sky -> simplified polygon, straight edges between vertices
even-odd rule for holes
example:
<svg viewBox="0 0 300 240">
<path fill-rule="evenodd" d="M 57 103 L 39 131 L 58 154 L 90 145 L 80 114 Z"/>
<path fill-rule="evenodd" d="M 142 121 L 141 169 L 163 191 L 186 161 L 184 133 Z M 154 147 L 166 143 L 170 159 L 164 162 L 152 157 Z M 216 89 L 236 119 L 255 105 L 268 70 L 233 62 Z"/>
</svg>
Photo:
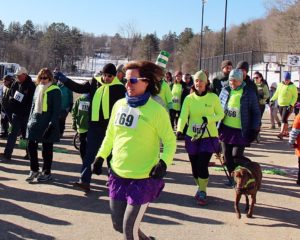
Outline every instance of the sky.
<svg viewBox="0 0 300 240">
<path fill-rule="evenodd" d="M 22 25 L 29 19 L 36 25 L 49 25 L 54 22 L 62 22 L 71 27 L 77 27 L 83 32 L 95 34 L 97 36 L 104 34 L 112 36 L 119 32 L 122 36 L 122 29 L 129 25 L 133 26 L 135 31 L 141 33 L 143 36 L 148 33 L 156 33 L 159 38 L 170 31 L 179 34 L 187 27 L 191 28 L 195 34 L 201 32 L 202 4 L 202 0 L 114 0 L 49 0 L 45 1 L 37 0 L 6 0 L 1 2 L 1 11 L 0 20 L 5 24 L 6 29 L 9 23 L 19 21 Z M 266 13 L 264 5 L 265 0 L 227 0 L 227 29 L 234 25 L 236 25 L 256 19 L 265 17 Z M 208 27 L 214 31 L 219 31 L 224 27 L 225 9 L 225 0 L 206 0 L 204 6 L 203 25 Z"/>
</svg>

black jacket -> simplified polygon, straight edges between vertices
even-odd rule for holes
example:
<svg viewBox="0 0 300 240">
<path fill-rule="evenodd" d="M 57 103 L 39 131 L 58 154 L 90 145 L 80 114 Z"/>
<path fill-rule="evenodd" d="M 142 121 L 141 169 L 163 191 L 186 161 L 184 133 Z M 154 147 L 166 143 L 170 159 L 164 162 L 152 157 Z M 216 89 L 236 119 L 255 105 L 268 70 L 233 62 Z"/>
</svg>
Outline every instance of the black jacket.
<svg viewBox="0 0 300 240">
<path fill-rule="evenodd" d="M 90 114 L 90 120 L 91 118 L 92 100 L 96 91 L 101 85 L 100 81 L 99 83 L 94 77 L 91 82 L 87 82 L 83 84 L 78 83 L 70 79 L 69 79 L 63 84 L 71 90 L 77 93 L 89 93 L 91 101 L 89 110 Z M 112 108 L 116 101 L 125 97 L 125 94 L 126 90 L 123 84 L 121 85 L 113 85 L 109 87 L 109 116 L 110 116 Z M 99 115 L 99 119 L 98 123 L 101 123 L 104 127 L 108 125 L 108 123 L 109 119 L 104 119 L 102 108 L 102 105 L 100 105 Z"/>
<path fill-rule="evenodd" d="M 211 88 L 213 92 L 219 96 L 222 90 L 222 88 L 228 86 L 228 79 L 229 75 L 225 75 L 222 71 L 217 77 L 212 80 Z"/>
<path fill-rule="evenodd" d="M 29 116 L 33 98 L 36 86 L 29 75 L 27 75 L 27 77 L 24 82 L 20 83 L 19 81 L 15 80 L 12 84 L 11 89 L 10 87 L 9 94 L 8 107 L 10 112 L 16 114 L 20 116 L 27 117 Z"/>
</svg>

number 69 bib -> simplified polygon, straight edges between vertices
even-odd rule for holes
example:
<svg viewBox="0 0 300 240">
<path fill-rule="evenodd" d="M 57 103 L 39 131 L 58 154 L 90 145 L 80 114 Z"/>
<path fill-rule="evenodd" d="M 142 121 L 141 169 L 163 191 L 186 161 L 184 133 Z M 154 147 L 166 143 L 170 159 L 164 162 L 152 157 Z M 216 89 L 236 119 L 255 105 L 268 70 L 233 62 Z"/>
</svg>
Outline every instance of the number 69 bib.
<svg viewBox="0 0 300 240">
<path fill-rule="evenodd" d="M 123 107 L 121 108 L 120 108 L 116 115 L 115 122 L 114 124 L 120 126 L 122 126 L 132 128 L 136 128 L 137 123 L 140 113 L 138 109 L 129 107 Z"/>
</svg>

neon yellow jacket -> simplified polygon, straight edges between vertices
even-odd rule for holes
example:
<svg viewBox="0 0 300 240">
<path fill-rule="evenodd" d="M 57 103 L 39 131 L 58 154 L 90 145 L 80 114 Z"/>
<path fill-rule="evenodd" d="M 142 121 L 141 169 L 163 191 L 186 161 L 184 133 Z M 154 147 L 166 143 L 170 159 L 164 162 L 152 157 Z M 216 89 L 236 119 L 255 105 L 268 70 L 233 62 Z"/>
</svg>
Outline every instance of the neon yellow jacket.
<svg viewBox="0 0 300 240">
<path fill-rule="evenodd" d="M 286 85 L 281 82 L 280 82 L 273 96 L 270 100 L 271 101 L 278 100 L 278 105 L 281 106 L 294 106 L 297 100 L 298 95 L 297 88 L 293 83 Z"/>
<path fill-rule="evenodd" d="M 177 131 L 183 132 L 183 129 L 188 121 L 188 126 L 187 135 L 193 138 L 196 134 L 195 130 L 195 126 L 201 127 L 200 126 L 203 122 L 202 117 L 206 117 L 208 121 L 207 126 L 212 137 L 218 137 L 218 131 L 216 126 L 216 122 L 220 121 L 224 116 L 224 111 L 222 107 L 219 99 L 217 95 L 213 93 L 208 93 L 203 96 L 199 96 L 194 93 L 192 93 L 185 98 L 179 119 L 178 124 Z M 205 138 L 209 137 L 208 133 L 206 130 L 202 137 Z"/>
<path fill-rule="evenodd" d="M 128 106 L 126 99 L 122 99 L 116 102 L 113 108 L 106 135 L 100 148 L 97 157 L 107 158 L 112 151 L 111 167 L 114 172 L 121 177 L 126 178 L 139 179 L 148 178 L 151 170 L 158 162 L 161 158 L 167 165 L 171 165 L 176 148 L 176 139 L 172 129 L 168 113 L 160 104 L 149 98 L 146 104 L 136 108 L 132 108 Z M 163 147 L 162 153 L 160 153 L 160 140 L 162 141 Z"/>
</svg>

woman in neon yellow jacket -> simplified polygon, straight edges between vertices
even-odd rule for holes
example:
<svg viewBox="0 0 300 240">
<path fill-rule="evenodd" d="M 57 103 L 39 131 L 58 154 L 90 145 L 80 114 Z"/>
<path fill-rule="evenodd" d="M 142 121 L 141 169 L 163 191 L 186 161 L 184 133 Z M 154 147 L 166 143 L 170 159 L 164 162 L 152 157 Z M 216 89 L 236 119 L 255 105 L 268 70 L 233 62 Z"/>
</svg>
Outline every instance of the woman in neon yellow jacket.
<svg viewBox="0 0 300 240">
<path fill-rule="evenodd" d="M 112 150 L 111 170 L 109 180 L 109 190 L 111 214 L 114 228 L 123 234 L 124 239 L 149 239 L 138 227 L 149 203 L 157 198 L 164 186 L 163 176 L 165 176 L 167 166 L 171 164 L 176 148 L 176 139 L 172 129 L 167 111 L 158 103 L 150 97 L 159 93 L 159 82 L 163 75 L 162 69 L 158 66 L 151 62 L 145 61 L 138 61 L 136 62 L 130 62 L 125 66 L 127 83 L 126 84 L 126 98 L 117 101 L 113 108 L 106 135 L 97 155 L 97 160 L 94 165 L 94 173 L 102 167 L 103 159 L 107 158 Z M 163 145 L 163 150 L 160 154 L 160 140 Z"/>
<path fill-rule="evenodd" d="M 216 123 L 224 117 L 224 112 L 219 99 L 217 95 L 209 91 L 209 84 L 207 78 L 207 76 L 204 71 L 198 71 L 194 76 L 194 92 L 189 95 L 185 98 L 179 119 L 177 130 L 177 135 L 181 135 L 186 124 L 188 121 L 188 127 L 185 139 L 185 146 L 191 163 L 193 176 L 198 187 L 195 197 L 199 205 L 206 205 L 207 201 L 207 185 L 209 176 L 208 165 L 212 155 L 217 150 L 219 150 L 218 133 Z"/>
<path fill-rule="evenodd" d="M 297 88 L 291 81 L 291 75 L 289 72 L 285 72 L 284 75 L 284 81 L 279 83 L 275 93 L 271 99 L 270 100 L 271 107 L 273 105 L 275 100 L 278 100 L 279 111 L 281 118 L 282 123 L 281 126 L 281 130 L 277 137 L 282 140 L 284 136 L 288 136 L 288 119 L 290 115 L 293 111 L 294 106 L 297 101 L 298 95 Z"/>
</svg>

